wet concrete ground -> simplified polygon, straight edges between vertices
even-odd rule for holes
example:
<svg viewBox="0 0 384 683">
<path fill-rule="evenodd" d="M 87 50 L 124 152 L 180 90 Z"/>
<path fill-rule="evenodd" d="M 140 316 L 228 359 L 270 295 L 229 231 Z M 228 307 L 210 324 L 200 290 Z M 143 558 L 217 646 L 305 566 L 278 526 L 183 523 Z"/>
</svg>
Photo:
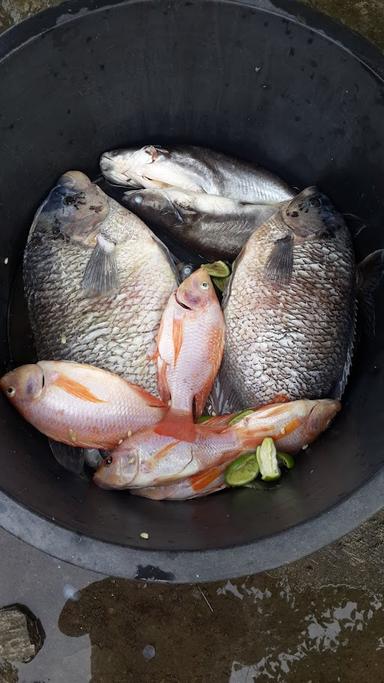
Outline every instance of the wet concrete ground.
<svg viewBox="0 0 384 683">
<path fill-rule="evenodd" d="M 197 586 L 152 585 L 102 577 L 47 557 L 5 533 L 0 532 L 0 605 L 19 603 L 26 605 L 40 618 L 47 636 L 44 646 L 32 663 L 16 666 L 0 662 L 0 683 L 122 683 L 126 681 L 166 683 L 220 681 L 235 683 L 276 681 L 282 683 L 352 683 L 364 681 L 384 682 L 384 512 L 342 540 L 305 559 L 274 571 L 237 580 Z M 306 0 L 309 4 L 337 17 L 384 48 L 384 0 Z M 53 0 L 0 0 L 0 30 L 42 8 L 58 4 Z"/>
</svg>

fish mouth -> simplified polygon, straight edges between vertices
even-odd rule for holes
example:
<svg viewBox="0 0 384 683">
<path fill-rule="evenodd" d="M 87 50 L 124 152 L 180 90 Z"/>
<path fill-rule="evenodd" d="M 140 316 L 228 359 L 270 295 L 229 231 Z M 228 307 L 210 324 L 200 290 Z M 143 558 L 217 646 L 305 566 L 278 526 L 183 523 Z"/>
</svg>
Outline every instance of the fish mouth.
<svg viewBox="0 0 384 683">
<path fill-rule="evenodd" d="M 183 309 L 191 311 L 192 309 L 188 306 L 179 300 L 177 296 L 177 291 L 175 294 L 175 299 L 179 306 L 180 305 Z"/>
</svg>

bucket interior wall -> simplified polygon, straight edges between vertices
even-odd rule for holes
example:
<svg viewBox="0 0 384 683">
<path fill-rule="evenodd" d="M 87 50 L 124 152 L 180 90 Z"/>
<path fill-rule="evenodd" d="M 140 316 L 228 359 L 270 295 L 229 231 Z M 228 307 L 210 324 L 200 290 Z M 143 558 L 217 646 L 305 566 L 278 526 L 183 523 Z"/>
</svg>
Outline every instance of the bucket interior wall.
<svg viewBox="0 0 384 683">
<path fill-rule="evenodd" d="M 186 142 L 208 146 L 265 165 L 298 188 L 318 183 L 342 212 L 356 215 L 366 227 L 355 240 L 357 260 L 383 245 L 384 87 L 378 76 L 335 41 L 288 16 L 238 2 L 151 2 L 119 3 L 113 6 L 66 16 L 57 25 L 4 57 L 0 62 L 0 216 L 0 370 L 31 358 L 31 344 L 26 332 L 26 314 L 19 275 L 23 249 L 34 211 L 60 174 L 74 167 L 96 176 L 99 153 L 109 149 L 133 144 Z M 377 305 L 376 336 L 360 341 L 342 411 L 331 429 L 298 459 L 297 468 L 285 474 L 278 485 L 265 491 L 237 490 L 186 503 L 155 502 L 98 489 L 86 480 L 66 472 L 54 461 L 46 441 L 16 414 L 4 399 L 0 399 L 1 464 L 0 488 L 35 513 L 81 534 L 120 545 L 171 550 L 215 549 L 250 543 L 303 522 L 334 506 L 377 472 L 383 460 L 384 388 L 383 364 L 384 314 L 382 305 Z M 150 526 L 150 539 L 142 540 L 139 534 Z"/>
</svg>

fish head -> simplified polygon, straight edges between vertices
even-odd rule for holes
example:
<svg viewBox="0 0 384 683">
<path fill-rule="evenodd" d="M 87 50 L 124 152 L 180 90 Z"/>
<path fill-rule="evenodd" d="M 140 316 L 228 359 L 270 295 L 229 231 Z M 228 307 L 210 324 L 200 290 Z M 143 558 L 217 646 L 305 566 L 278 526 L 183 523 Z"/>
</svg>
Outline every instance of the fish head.
<svg viewBox="0 0 384 683">
<path fill-rule="evenodd" d="M 167 227 L 183 221 L 183 217 L 173 200 L 172 193 L 164 190 L 153 188 L 143 188 L 129 191 L 124 194 L 124 203 L 127 208 L 138 215 L 145 220 L 156 222 L 159 226 Z"/>
<path fill-rule="evenodd" d="M 36 400 L 41 397 L 45 384 L 44 373 L 41 367 L 36 364 L 28 364 L 11 371 L 4 375 L 0 380 L 0 385 L 1 389 L 10 402 L 17 407 Z"/>
<path fill-rule="evenodd" d="M 182 475 L 189 476 L 188 467 L 193 459 L 191 443 L 181 442 L 172 437 L 157 434 L 153 427 L 139 431 L 127 439 L 113 451 L 109 455 L 94 476 L 94 482 L 102 488 L 115 489 L 122 489 L 148 486 L 177 478 Z"/>
<path fill-rule="evenodd" d="M 320 400 L 306 401 L 308 413 L 306 419 L 305 430 L 307 437 L 307 443 L 313 442 L 322 432 L 326 430 L 336 415 L 341 409 L 341 404 L 339 400 L 325 399 L 318 399 Z"/>
<path fill-rule="evenodd" d="M 279 450 L 295 453 L 314 441 L 329 425 L 341 408 L 340 402 L 336 400 L 324 399 L 312 400 L 304 399 L 280 403 L 276 403 L 259 408 L 247 414 L 231 428 L 239 433 L 243 440 L 243 445 L 254 447 L 255 437 L 263 438 L 268 435 L 274 439 Z"/>
<path fill-rule="evenodd" d="M 116 184 L 134 188 L 147 187 L 151 187 L 155 188 L 164 187 L 164 184 L 157 176 L 154 166 L 159 166 L 168 155 L 168 151 L 150 144 L 141 148 L 131 148 L 120 150 L 113 150 L 106 152 L 101 156 L 100 163 L 101 170 L 105 178 L 109 181 Z"/>
<path fill-rule="evenodd" d="M 183 281 L 180 285 L 175 295 L 177 304 L 181 307 L 185 309 L 194 311 L 204 309 L 213 302 L 217 302 L 217 298 L 213 284 L 210 277 L 204 268 L 199 268 Z"/>
<path fill-rule="evenodd" d="M 95 474 L 92 481 L 100 487 L 107 489 L 124 489 L 129 487 L 137 475 L 139 466 L 139 459 L 135 451 L 134 447 L 129 445 L 129 440 L 126 441 L 117 450 L 107 455 L 103 462 Z"/>
<path fill-rule="evenodd" d="M 330 237 L 334 236 L 337 230 L 345 226 L 343 218 L 337 211 L 328 197 L 321 192 L 315 187 L 309 187 L 301 192 L 281 208 L 282 217 L 286 225 L 292 230 L 296 237 L 304 239 L 310 237 Z"/>
<path fill-rule="evenodd" d="M 327 399 L 322 399 L 314 400 L 304 399 L 281 404 L 280 414 L 275 416 L 276 421 L 274 437 L 277 441 L 278 449 L 289 452 L 297 452 L 314 441 L 322 433 L 326 430 L 335 416 L 341 410 L 341 405 L 339 401 Z M 279 408 L 277 406 L 274 411 L 279 412 Z M 269 419 L 273 419 L 272 414 Z"/>
<path fill-rule="evenodd" d="M 178 275 L 179 281 L 182 282 L 186 279 L 193 273 L 196 268 L 195 264 L 189 263 L 179 262 L 176 266 L 176 270 Z"/>
<path fill-rule="evenodd" d="M 98 227 L 107 217 L 109 210 L 109 201 L 106 195 L 84 174 L 78 171 L 69 171 L 61 176 L 43 204 L 36 217 L 40 225 L 45 225 L 47 230 L 51 231 L 53 236 L 80 242 L 85 246 L 94 246 L 96 242 L 96 237 L 99 231 Z"/>
</svg>

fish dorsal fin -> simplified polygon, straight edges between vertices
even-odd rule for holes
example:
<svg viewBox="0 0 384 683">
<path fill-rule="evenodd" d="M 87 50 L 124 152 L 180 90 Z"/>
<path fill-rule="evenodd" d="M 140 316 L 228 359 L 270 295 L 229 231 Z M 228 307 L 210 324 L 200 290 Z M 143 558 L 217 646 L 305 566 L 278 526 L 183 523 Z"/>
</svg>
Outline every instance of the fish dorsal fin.
<svg viewBox="0 0 384 683">
<path fill-rule="evenodd" d="M 359 309 L 362 319 L 362 325 L 364 330 L 369 336 L 373 336 L 375 332 L 375 305 L 374 296 L 382 278 L 384 273 L 384 249 L 370 253 L 358 266 L 357 271 L 357 293 Z"/>
</svg>

